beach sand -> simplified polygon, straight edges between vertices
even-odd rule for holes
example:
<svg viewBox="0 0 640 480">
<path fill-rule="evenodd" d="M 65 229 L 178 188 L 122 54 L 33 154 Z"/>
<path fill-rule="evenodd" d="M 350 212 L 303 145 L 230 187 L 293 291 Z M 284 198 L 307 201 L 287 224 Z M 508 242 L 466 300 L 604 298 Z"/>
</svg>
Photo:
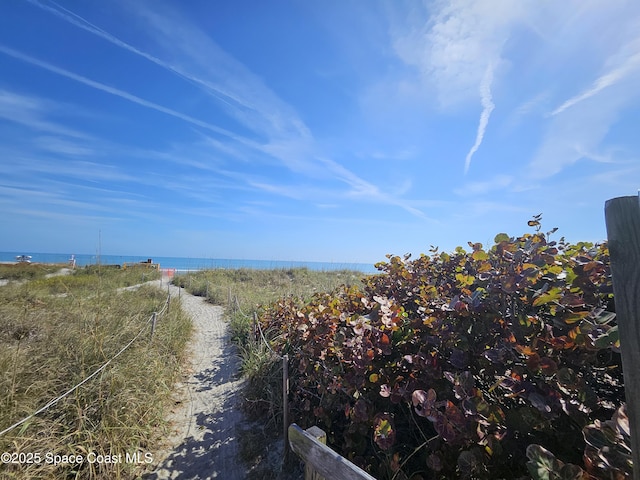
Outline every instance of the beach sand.
<svg viewBox="0 0 640 480">
<path fill-rule="evenodd" d="M 189 479 L 208 479 L 212 478 L 238 480 L 247 478 L 247 472 L 238 457 L 238 436 L 244 423 L 244 419 L 240 409 L 240 394 L 242 383 L 239 372 L 240 360 L 229 338 L 228 325 L 223 318 L 223 308 L 209 304 L 202 298 L 191 295 L 172 285 L 167 287 L 166 277 L 162 288 L 169 288 L 172 302 L 180 300 L 182 307 L 193 319 L 195 330 L 191 347 L 191 360 L 188 375 L 177 387 L 175 395 L 176 403 L 170 417 L 172 434 L 162 452 L 156 455 L 157 466 L 152 473 L 146 474 L 143 478 L 150 480 Z"/>
</svg>

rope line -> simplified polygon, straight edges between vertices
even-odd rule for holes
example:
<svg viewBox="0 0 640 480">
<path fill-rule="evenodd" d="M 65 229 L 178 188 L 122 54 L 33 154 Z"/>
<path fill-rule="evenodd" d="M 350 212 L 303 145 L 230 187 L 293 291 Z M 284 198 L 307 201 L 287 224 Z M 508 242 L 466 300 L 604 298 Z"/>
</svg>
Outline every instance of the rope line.
<svg viewBox="0 0 640 480">
<path fill-rule="evenodd" d="M 279 359 L 283 359 L 284 357 L 275 352 L 269 344 L 264 334 L 259 321 L 255 321 L 256 324 L 259 330 L 261 338 L 269 350 Z M 244 313 L 241 308 L 239 303 L 238 296 L 236 295 L 234 296 L 237 309 L 241 315 L 248 319 L 253 319 Z"/>
<path fill-rule="evenodd" d="M 246 318 L 249 319 L 251 319 L 251 317 L 245 314 L 242 310 L 240 306 L 239 301 L 237 295 L 235 297 L 235 301 L 237 309 L 240 313 L 242 315 Z"/>
<path fill-rule="evenodd" d="M 261 336 L 263 341 L 267 347 L 278 359 L 282 359 L 284 358 L 273 350 L 267 341 L 265 337 L 259 321 L 257 321 L 256 324 L 258 327 Z"/>
<path fill-rule="evenodd" d="M 91 374 L 76 385 L 58 397 L 50 401 L 32 414 L 8 427 L 0 432 L 0 436 L 1 436 L 26 422 L 40 413 L 41 413 L 57 403 L 59 401 L 67 396 L 101 372 L 114 360 L 133 344 L 142 334 L 146 329 L 153 317 L 153 313 L 138 334 L 134 338 L 109 360 Z M 169 303 L 170 296 L 168 296 L 164 306 L 160 313 L 155 312 L 158 317 L 163 314 Z"/>
</svg>

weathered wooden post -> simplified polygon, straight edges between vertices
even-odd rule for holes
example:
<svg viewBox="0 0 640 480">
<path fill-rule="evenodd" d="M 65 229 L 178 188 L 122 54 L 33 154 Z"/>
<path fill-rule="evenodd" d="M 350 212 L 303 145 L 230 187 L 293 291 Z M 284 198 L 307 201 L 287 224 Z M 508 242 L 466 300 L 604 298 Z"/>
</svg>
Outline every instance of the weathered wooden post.
<svg viewBox="0 0 640 480">
<path fill-rule="evenodd" d="M 288 432 L 289 424 L 288 397 L 289 392 L 288 355 L 285 354 L 283 357 L 283 424 L 284 446 L 284 462 L 286 462 L 288 458 L 289 448 Z"/>
<path fill-rule="evenodd" d="M 259 342 L 258 329 L 257 321 L 258 322 L 257 316 L 257 312 L 255 311 L 253 313 L 253 317 L 252 330 L 253 340 L 257 343 Z"/>
<path fill-rule="evenodd" d="M 626 401 L 630 427 L 634 480 L 640 480 L 640 193 L 639 196 L 620 197 L 608 200 L 605 204 L 605 217 L 608 239 L 616 314 L 620 338 Z"/>
<path fill-rule="evenodd" d="M 155 331 L 156 325 L 157 314 L 155 311 L 152 315 L 152 320 L 150 338 L 150 342 L 153 338 L 153 336 Z"/>
</svg>

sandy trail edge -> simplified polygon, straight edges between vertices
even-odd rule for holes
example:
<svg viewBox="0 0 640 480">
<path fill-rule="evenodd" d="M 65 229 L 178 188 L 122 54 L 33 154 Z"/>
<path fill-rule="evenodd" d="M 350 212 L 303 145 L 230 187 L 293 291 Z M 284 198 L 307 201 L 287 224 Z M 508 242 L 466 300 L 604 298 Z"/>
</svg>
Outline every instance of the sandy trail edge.
<svg viewBox="0 0 640 480">
<path fill-rule="evenodd" d="M 231 480 L 245 479 L 247 475 L 246 469 L 238 457 L 238 435 L 244 419 L 240 409 L 240 392 L 242 388 L 242 380 L 239 374 L 240 360 L 228 336 L 228 325 L 223 319 L 223 307 L 210 305 L 203 298 L 194 296 L 166 282 L 156 281 L 155 284 L 170 290 L 171 302 L 179 301 L 186 313 L 190 315 L 194 323 L 194 335 L 190 347 L 190 367 L 183 382 L 177 385 L 176 406 L 170 416 L 171 436 L 165 440 L 170 447 L 156 455 L 154 460 L 159 461 L 153 472 L 145 474 L 143 478 L 149 480 L 174 480 L 219 478 Z"/>
</svg>

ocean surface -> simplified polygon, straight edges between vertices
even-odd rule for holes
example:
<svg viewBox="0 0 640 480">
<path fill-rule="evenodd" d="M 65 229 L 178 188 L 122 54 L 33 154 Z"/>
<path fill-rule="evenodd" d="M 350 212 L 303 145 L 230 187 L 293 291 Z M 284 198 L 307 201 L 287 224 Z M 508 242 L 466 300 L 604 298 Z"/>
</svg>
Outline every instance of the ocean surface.
<svg viewBox="0 0 640 480">
<path fill-rule="evenodd" d="M 245 268 L 252 269 L 285 269 L 301 267 L 306 267 L 311 270 L 329 271 L 345 269 L 359 271 L 366 273 L 378 273 L 373 264 L 357 263 L 320 262 L 261 260 L 227 259 L 185 257 L 151 257 L 153 263 L 160 264 L 161 269 L 174 269 L 178 272 L 186 272 L 205 269 L 216 269 L 220 268 L 229 269 Z M 120 265 L 128 263 L 146 262 L 149 257 L 112 255 L 103 255 L 75 254 L 76 266 L 82 266 L 99 264 L 106 265 Z M 31 256 L 31 263 L 69 263 L 72 254 L 39 253 L 31 252 L 0 252 L 0 262 L 16 262 L 16 256 L 23 255 Z"/>
</svg>

